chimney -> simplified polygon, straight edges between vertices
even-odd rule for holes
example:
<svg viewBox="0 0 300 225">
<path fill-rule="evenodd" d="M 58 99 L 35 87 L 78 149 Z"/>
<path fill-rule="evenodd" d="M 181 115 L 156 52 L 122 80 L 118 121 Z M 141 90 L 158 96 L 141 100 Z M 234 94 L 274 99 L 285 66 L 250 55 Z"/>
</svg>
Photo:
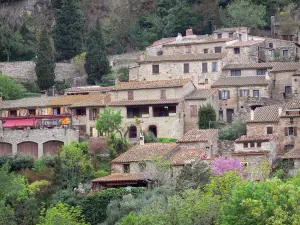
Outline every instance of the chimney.
<svg viewBox="0 0 300 225">
<path fill-rule="evenodd" d="M 281 116 L 282 112 L 282 107 L 279 107 L 278 110 L 278 115 Z"/>
<path fill-rule="evenodd" d="M 118 85 L 120 82 L 120 76 L 117 75 L 115 78 L 115 85 Z"/>
<path fill-rule="evenodd" d="M 193 34 L 193 30 L 194 29 L 190 28 L 186 30 L 186 36 L 192 36 Z"/>
<path fill-rule="evenodd" d="M 254 119 L 254 110 L 252 108 L 250 116 L 250 120 L 253 121 Z"/>
<path fill-rule="evenodd" d="M 140 134 L 140 145 L 144 145 L 144 136 L 142 132 Z"/>
<path fill-rule="evenodd" d="M 176 39 L 176 41 L 182 41 L 183 39 L 182 34 L 180 33 L 178 33 L 178 35 Z"/>
</svg>

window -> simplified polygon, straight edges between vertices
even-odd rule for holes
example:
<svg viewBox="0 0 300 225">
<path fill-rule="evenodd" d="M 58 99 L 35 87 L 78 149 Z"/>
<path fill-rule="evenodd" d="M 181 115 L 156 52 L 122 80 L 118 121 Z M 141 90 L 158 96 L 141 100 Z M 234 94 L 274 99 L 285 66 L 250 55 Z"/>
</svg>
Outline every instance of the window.
<svg viewBox="0 0 300 225">
<path fill-rule="evenodd" d="M 265 75 L 267 71 L 266 69 L 258 69 L 257 71 L 257 75 Z"/>
<path fill-rule="evenodd" d="M 86 116 L 86 108 L 79 108 L 75 109 L 75 115 L 80 116 Z"/>
<path fill-rule="evenodd" d="M 166 90 L 161 90 L 161 94 L 160 98 L 162 99 L 166 99 Z"/>
<path fill-rule="evenodd" d="M 234 48 L 234 54 L 240 54 L 240 48 Z"/>
<path fill-rule="evenodd" d="M 288 94 L 292 93 L 292 89 L 291 86 L 285 86 L 285 93 Z"/>
<path fill-rule="evenodd" d="M 129 90 L 131 91 L 128 91 L 128 100 L 134 100 L 134 94 L 133 90 Z"/>
<path fill-rule="evenodd" d="M 247 89 L 243 89 L 245 90 L 240 90 L 240 97 L 248 97 L 249 95 L 249 90 Z"/>
<path fill-rule="evenodd" d="M 195 105 L 190 105 L 190 117 L 193 118 L 197 117 L 197 106 Z"/>
<path fill-rule="evenodd" d="M 217 62 L 212 62 L 212 72 L 217 72 Z"/>
<path fill-rule="evenodd" d="M 222 120 L 224 119 L 223 110 L 219 110 L 219 119 Z"/>
<path fill-rule="evenodd" d="M 261 142 L 257 142 L 257 147 L 261 147 Z"/>
<path fill-rule="evenodd" d="M 144 172 L 146 169 L 146 163 L 139 163 L 138 166 L 139 166 L 139 170 L 140 172 Z"/>
<path fill-rule="evenodd" d="M 251 148 L 254 148 L 255 147 L 255 143 L 253 142 L 251 142 L 250 145 Z"/>
<path fill-rule="evenodd" d="M 207 63 L 202 63 L 202 73 L 207 73 Z"/>
<path fill-rule="evenodd" d="M 294 147 L 294 145 L 285 145 L 285 152 L 287 152 L 291 151 Z"/>
<path fill-rule="evenodd" d="M 220 99 L 221 99 L 225 100 L 230 99 L 230 91 L 226 90 L 222 91 L 220 91 Z"/>
<path fill-rule="evenodd" d="M 208 79 L 206 77 L 205 82 L 205 84 L 208 84 Z"/>
<path fill-rule="evenodd" d="M 273 134 L 273 127 L 267 127 L 267 134 Z"/>
<path fill-rule="evenodd" d="M 10 110 L 9 112 L 9 116 L 17 116 L 17 110 Z"/>
<path fill-rule="evenodd" d="M 285 57 L 289 57 L 289 51 L 287 50 L 283 50 L 283 56 Z"/>
<path fill-rule="evenodd" d="M 244 168 L 248 167 L 248 162 L 241 162 L 240 165 Z"/>
<path fill-rule="evenodd" d="M 269 43 L 269 48 L 273 48 L 273 43 Z"/>
<path fill-rule="evenodd" d="M 191 52 L 191 45 L 187 45 L 189 46 L 185 46 L 185 52 L 186 54 L 190 54 Z"/>
<path fill-rule="evenodd" d="M 207 54 L 208 53 L 208 49 L 203 49 L 204 54 Z"/>
<path fill-rule="evenodd" d="M 242 34 L 239 34 L 239 40 L 242 41 Z"/>
<path fill-rule="evenodd" d="M 215 53 L 221 53 L 222 49 L 222 47 L 215 47 Z"/>
<path fill-rule="evenodd" d="M 98 116 L 98 109 L 96 108 L 90 108 L 90 120 L 96 120 Z"/>
<path fill-rule="evenodd" d="M 60 115 L 60 108 L 53 108 L 53 115 Z"/>
<path fill-rule="evenodd" d="M 229 33 L 229 38 L 233 38 L 233 33 Z"/>
<path fill-rule="evenodd" d="M 29 116 L 35 116 L 36 114 L 36 109 L 30 109 L 28 110 Z M 56 115 L 58 114 L 54 114 L 54 110 L 53 113 L 53 115 Z M 60 109 L 59 108 L 59 110 L 60 110 Z"/>
<path fill-rule="evenodd" d="M 152 65 L 152 73 L 155 74 L 159 74 L 159 65 Z"/>
<path fill-rule="evenodd" d="M 220 34 L 222 33 L 218 34 L 218 39 L 221 39 L 222 38 L 222 34 Z"/>
<path fill-rule="evenodd" d="M 184 73 L 189 73 L 189 63 L 185 63 L 187 64 L 184 64 Z"/>
<path fill-rule="evenodd" d="M 129 127 L 129 138 L 137 138 L 137 127 L 136 126 L 133 126 Z"/>
<path fill-rule="evenodd" d="M 286 127 L 285 130 L 285 136 L 297 136 L 296 132 L 296 128 L 294 127 Z"/>
<path fill-rule="evenodd" d="M 231 76 L 241 76 L 241 70 L 231 70 Z"/>
<path fill-rule="evenodd" d="M 123 164 L 123 172 L 126 173 L 130 173 L 130 164 Z"/>
<path fill-rule="evenodd" d="M 259 90 L 253 90 L 253 97 L 257 98 L 261 97 L 260 96 Z"/>
<path fill-rule="evenodd" d="M 170 113 L 175 114 L 176 114 L 176 106 L 168 105 L 170 106 L 153 106 L 153 116 L 156 117 L 169 117 L 170 115 Z"/>
<path fill-rule="evenodd" d="M 243 143 L 243 147 L 246 148 L 248 148 L 248 143 Z"/>
</svg>

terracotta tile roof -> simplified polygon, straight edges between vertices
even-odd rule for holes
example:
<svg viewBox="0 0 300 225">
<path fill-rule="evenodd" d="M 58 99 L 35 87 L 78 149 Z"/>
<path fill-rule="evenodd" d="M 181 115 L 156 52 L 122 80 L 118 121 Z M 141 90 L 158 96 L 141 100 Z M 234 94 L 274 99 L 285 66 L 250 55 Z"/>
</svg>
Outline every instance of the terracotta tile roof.
<svg viewBox="0 0 300 225">
<path fill-rule="evenodd" d="M 252 141 L 258 141 L 267 142 L 271 140 L 275 140 L 278 138 L 274 135 L 264 135 L 252 136 L 248 136 L 244 135 L 234 141 L 237 143 L 240 143 Z"/>
<path fill-rule="evenodd" d="M 287 109 L 299 109 L 300 107 L 300 100 L 292 100 L 288 102 L 284 105 L 284 109 L 286 110 Z"/>
<path fill-rule="evenodd" d="M 172 79 L 168 80 L 164 80 L 146 81 L 137 81 L 121 82 L 115 86 L 115 90 L 122 90 L 141 89 L 145 89 L 160 88 L 177 87 L 181 87 L 190 82 L 191 82 L 191 79 Z"/>
<path fill-rule="evenodd" d="M 300 149 L 296 148 L 293 149 L 289 152 L 285 154 L 284 153 L 284 157 L 283 155 L 282 158 L 287 159 L 300 159 Z"/>
<path fill-rule="evenodd" d="M 177 104 L 181 102 L 183 100 L 179 99 L 158 99 L 156 100 L 129 100 L 113 101 L 108 104 L 111 106 L 130 106 L 147 105 L 151 105 L 168 104 Z"/>
<path fill-rule="evenodd" d="M 204 90 L 199 89 L 194 91 L 190 94 L 185 97 L 186 100 L 204 100 L 213 95 L 219 92 L 218 91 L 217 89 L 202 89 Z"/>
<path fill-rule="evenodd" d="M 182 55 L 184 54 L 172 55 L 154 56 L 148 56 L 143 60 L 139 60 L 138 63 L 149 63 L 156 62 L 175 61 L 197 61 L 214 60 L 218 60 L 223 58 L 228 54 L 226 53 L 215 53 L 213 54 L 190 54 Z"/>
<path fill-rule="evenodd" d="M 122 154 L 118 157 L 116 159 L 112 160 L 112 163 L 122 163 L 135 162 L 139 162 L 147 160 L 150 160 L 157 157 L 161 157 L 165 158 L 167 155 L 178 147 L 177 144 L 173 143 L 147 143 L 149 144 L 141 145 L 137 145 L 133 147 L 126 152 Z"/>
<path fill-rule="evenodd" d="M 224 38 L 216 39 L 212 37 L 210 37 L 206 39 L 199 39 L 187 40 L 171 42 L 163 45 L 169 47 L 173 46 L 188 45 L 192 45 L 207 44 L 211 43 L 226 42 L 234 40 L 231 38 Z"/>
<path fill-rule="evenodd" d="M 242 47 L 246 47 L 258 44 L 262 42 L 264 42 L 264 40 L 249 40 L 247 41 L 238 41 L 227 46 L 225 47 L 227 48 Z"/>
<path fill-rule="evenodd" d="M 173 164 L 174 165 L 179 166 L 189 164 L 194 161 L 198 159 L 201 159 L 206 154 L 206 150 L 204 149 L 199 149 L 193 148 L 195 149 L 181 149 L 173 154 L 169 159 Z"/>
<path fill-rule="evenodd" d="M 271 71 L 272 72 L 279 72 L 292 71 L 296 71 L 300 70 L 300 62 L 278 62 L 278 64 L 277 62 Z"/>
<path fill-rule="evenodd" d="M 283 106 L 279 104 L 277 105 L 273 105 L 261 107 L 256 108 L 254 112 L 254 119 L 252 120 L 250 120 L 250 116 L 247 121 L 248 122 L 278 122 L 279 118 L 279 108 Z"/>
<path fill-rule="evenodd" d="M 249 151 L 236 151 L 231 154 L 234 156 L 240 156 L 255 155 L 265 155 L 269 153 L 271 151 L 265 150 L 253 150 Z"/>
<path fill-rule="evenodd" d="M 13 108 L 18 108 L 37 107 L 42 107 L 47 106 L 49 102 L 58 97 L 34 97 L 32 98 L 25 98 L 17 100 L 13 100 L 3 101 L 2 107 L 0 107 L 4 109 Z"/>
<path fill-rule="evenodd" d="M 229 32 L 233 31 L 242 30 L 249 29 L 246 27 L 234 27 L 230 28 L 221 28 L 214 31 L 214 33 L 225 32 Z"/>
<path fill-rule="evenodd" d="M 223 67 L 223 70 L 240 69 L 264 69 L 273 68 L 275 66 L 276 62 L 270 62 L 268 63 L 258 63 L 242 64 L 228 64 Z"/>
<path fill-rule="evenodd" d="M 113 174 L 103 177 L 97 178 L 91 181 L 94 183 L 94 182 L 99 183 L 111 182 L 118 181 L 142 181 L 147 179 L 147 175 L 146 174 L 134 173 L 127 173 L 121 174 L 115 173 L 117 174 Z"/>
<path fill-rule="evenodd" d="M 83 86 L 81 87 L 76 87 L 70 88 L 66 90 L 66 93 L 81 93 L 98 92 L 107 92 L 113 90 L 114 90 L 114 86 L 103 87 L 99 86 Z"/>
<path fill-rule="evenodd" d="M 268 86 L 268 82 L 265 77 L 266 76 L 253 76 L 245 77 L 239 76 L 241 77 L 227 77 L 218 79 L 211 87 L 213 88 L 226 87 L 234 87 L 253 86 Z"/>
<path fill-rule="evenodd" d="M 167 43 L 176 41 L 176 37 L 170 37 L 168 38 L 164 38 L 154 42 L 153 43 L 151 46 L 152 47 L 160 45 L 167 44 Z"/>
<path fill-rule="evenodd" d="M 216 129 L 204 129 L 202 130 L 194 129 L 189 131 L 181 138 L 181 139 L 177 141 L 177 143 L 181 143 L 198 142 L 207 142 L 211 140 L 217 135 L 218 135 L 218 130 Z"/>
</svg>

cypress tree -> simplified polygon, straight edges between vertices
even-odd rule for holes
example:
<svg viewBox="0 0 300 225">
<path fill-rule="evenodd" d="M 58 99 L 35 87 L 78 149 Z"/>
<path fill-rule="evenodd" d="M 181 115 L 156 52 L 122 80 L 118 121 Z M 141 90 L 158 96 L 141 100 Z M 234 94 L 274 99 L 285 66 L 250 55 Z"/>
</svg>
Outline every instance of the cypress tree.
<svg viewBox="0 0 300 225">
<path fill-rule="evenodd" d="M 206 105 L 204 105 L 200 106 L 198 113 L 198 120 L 199 129 L 205 129 L 212 128 L 212 125 L 210 125 L 210 122 L 212 122 L 216 121 L 216 113 L 214 107 L 209 103 Z"/>
<path fill-rule="evenodd" d="M 35 71 L 36 71 L 37 79 L 37 83 L 41 90 L 46 90 L 53 86 L 54 85 L 55 75 L 54 71 L 55 67 L 55 61 L 53 44 L 51 42 L 49 35 L 48 35 L 46 30 L 43 30 L 41 34 L 41 38 L 40 38 L 38 54 Z"/>
<path fill-rule="evenodd" d="M 79 0 L 63 0 L 61 8 L 56 11 L 56 23 L 54 29 L 54 38 L 55 48 L 58 55 L 58 59 L 62 60 L 63 59 L 70 59 L 75 56 L 82 52 L 83 39 L 84 33 L 84 16 L 81 3 Z"/>
<path fill-rule="evenodd" d="M 91 29 L 88 36 L 87 43 L 87 52 L 85 65 L 85 69 L 88 75 L 88 79 L 87 80 L 89 84 L 100 83 L 102 77 L 110 72 L 110 68 L 108 59 L 107 57 L 106 48 L 102 34 L 102 31 L 101 26 L 99 20 L 98 20 L 94 28 Z"/>
</svg>

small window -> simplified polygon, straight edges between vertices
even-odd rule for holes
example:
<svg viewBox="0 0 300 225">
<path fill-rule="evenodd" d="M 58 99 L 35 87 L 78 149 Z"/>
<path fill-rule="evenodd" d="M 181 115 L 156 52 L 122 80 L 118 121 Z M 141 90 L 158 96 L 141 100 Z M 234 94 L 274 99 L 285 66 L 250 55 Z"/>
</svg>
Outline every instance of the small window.
<svg viewBox="0 0 300 225">
<path fill-rule="evenodd" d="M 221 53 L 222 51 L 222 47 L 215 47 L 215 53 Z"/>
<path fill-rule="evenodd" d="M 189 73 L 189 63 L 185 63 L 187 64 L 184 64 L 184 73 Z"/>
<path fill-rule="evenodd" d="M 17 110 L 10 110 L 9 112 L 9 116 L 14 117 L 12 116 L 17 116 Z"/>
<path fill-rule="evenodd" d="M 290 152 L 294 147 L 294 145 L 285 145 L 285 152 Z"/>
<path fill-rule="evenodd" d="M 240 54 L 240 48 L 234 48 L 234 54 Z"/>
<path fill-rule="evenodd" d="M 242 34 L 239 34 L 239 40 L 242 41 Z"/>
<path fill-rule="evenodd" d="M 161 99 L 166 99 L 166 90 L 161 90 Z"/>
<path fill-rule="evenodd" d="M 130 173 L 130 164 L 123 164 L 123 169 L 124 173 Z"/>
<path fill-rule="evenodd" d="M 267 70 L 265 69 L 258 69 L 257 71 L 257 75 L 266 75 Z"/>
<path fill-rule="evenodd" d="M 257 98 L 261 97 L 260 96 L 259 90 L 253 90 L 253 97 Z"/>
<path fill-rule="evenodd" d="M 246 148 L 248 148 L 248 143 L 243 143 L 243 147 Z"/>
<path fill-rule="evenodd" d="M 140 163 L 138 164 L 139 168 L 140 173 L 141 172 L 145 172 L 146 168 L 146 163 Z"/>
<path fill-rule="evenodd" d="M 218 39 L 221 39 L 222 38 L 222 34 L 220 34 L 222 33 L 218 34 Z"/>
<path fill-rule="evenodd" d="M 260 148 L 262 144 L 260 143 L 262 142 L 257 142 L 257 147 L 259 147 Z"/>
<path fill-rule="evenodd" d="M 290 136 L 294 136 L 295 131 L 294 133 L 294 127 L 288 127 L 288 135 Z"/>
<path fill-rule="evenodd" d="M 134 100 L 134 94 L 133 90 L 129 90 L 131 91 L 128 91 L 128 100 Z"/>
<path fill-rule="evenodd" d="M 241 70 L 231 70 L 231 76 L 241 76 Z"/>
<path fill-rule="evenodd" d="M 273 127 L 267 127 L 267 134 L 273 134 Z"/>
<path fill-rule="evenodd" d="M 291 86 L 285 86 L 285 93 L 288 94 L 292 93 L 292 89 Z"/>
<path fill-rule="evenodd" d="M 244 90 L 240 90 L 240 97 L 248 97 L 249 95 L 249 90 L 247 89 L 242 89 Z"/>
<path fill-rule="evenodd" d="M 208 49 L 203 49 L 204 54 L 207 54 L 208 53 Z"/>
<path fill-rule="evenodd" d="M 248 167 L 248 162 L 241 162 L 240 165 L 244 168 Z"/>
<path fill-rule="evenodd" d="M 185 52 L 186 54 L 190 54 L 191 52 L 191 45 L 187 45 L 189 46 L 185 46 Z"/>
<path fill-rule="evenodd" d="M 269 48 L 273 48 L 273 43 L 269 43 Z"/>
<path fill-rule="evenodd" d="M 159 74 L 159 65 L 152 65 L 152 73 L 155 74 Z"/>
<path fill-rule="evenodd" d="M 255 147 L 255 143 L 253 142 L 251 142 L 250 145 L 251 148 L 254 148 Z"/>
<path fill-rule="evenodd" d="M 208 84 L 208 79 L 206 77 L 205 82 L 205 84 Z"/>
<path fill-rule="evenodd" d="M 190 117 L 193 118 L 197 117 L 197 106 L 195 105 L 190 105 Z"/>
<path fill-rule="evenodd" d="M 226 90 L 222 91 L 220 93 L 220 99 L 225 100 L 230 99 L 230 91 Z"/>
<path fill-rule="evenodd" d="M 29 116 L 35 116 L 36 114 L 36 109 L 30 109 L 28 110 Z M 60 114 L 60 108 L 57 108 L 53 109 L 53 115 L 57 115 Z"/>
<path fill-rule="evenodd" d="M 202 63 L 202 73 L 207 73 L 208 69 L 207 71 L 207 63 Z"/>
<path fill-rule="evenodd" d="M 217 72 L 218 71 L 217 66 L 217 62 L 212 62 L 212 72 Z"/>
<path fill-rule="evenodd" d="M 287 50 L 283 50 L 283 56 L 285 57 L 289 57 L 289 51 Z"/>
<path fill-rule="evenodd" d="M 229 33 L 229 38 L 233 38 L 233 33 Z"/>
</svg>

